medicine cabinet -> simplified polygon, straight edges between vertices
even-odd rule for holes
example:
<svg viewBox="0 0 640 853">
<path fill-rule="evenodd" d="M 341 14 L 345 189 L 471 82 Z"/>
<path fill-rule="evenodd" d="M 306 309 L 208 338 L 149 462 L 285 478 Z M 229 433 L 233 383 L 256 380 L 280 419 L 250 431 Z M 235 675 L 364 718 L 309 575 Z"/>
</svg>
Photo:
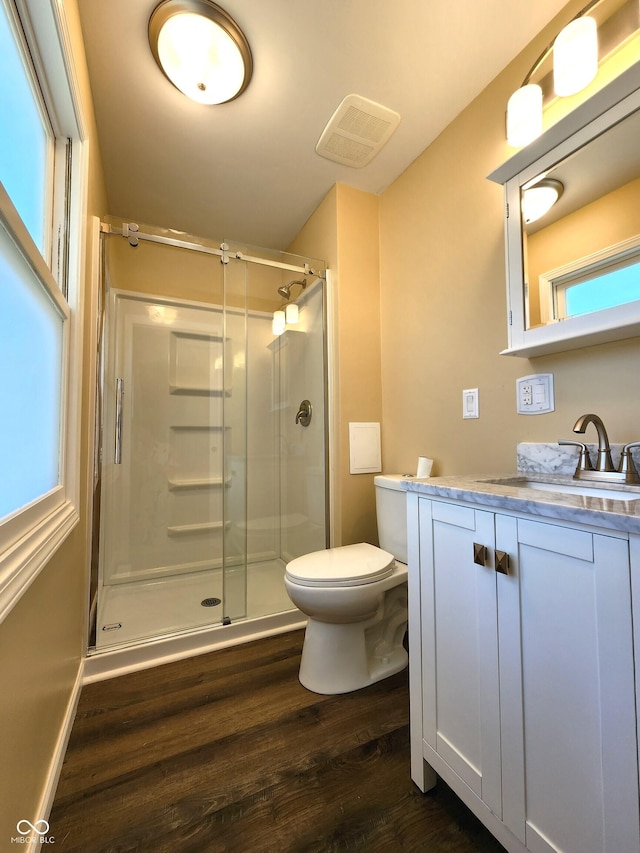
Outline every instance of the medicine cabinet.
<svg viewBox="0 0 640 853">
<path fill-rule="evenodd" d="M 637 63 L 489 175 L 489 179 L 504 185 L 508 317 L 508 346 L 502 354 L 531 357 L 640 335 L 640 62 Z M 527 222 L 526 191 L 542 181 L 560 186 L 561 194 L 556 204 L 538 220 Z"/>
</svg>

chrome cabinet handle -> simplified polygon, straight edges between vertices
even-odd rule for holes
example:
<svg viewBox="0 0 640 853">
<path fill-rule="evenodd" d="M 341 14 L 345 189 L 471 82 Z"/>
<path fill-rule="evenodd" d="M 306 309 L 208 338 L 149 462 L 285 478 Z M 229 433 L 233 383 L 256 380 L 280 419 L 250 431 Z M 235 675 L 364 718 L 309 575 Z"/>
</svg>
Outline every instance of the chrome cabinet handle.
<svg viewBox="0 0 640 853">
<path fill-rule="evenodd" d="M 115 436 L 114 459 L 114 464 L 121 464 L 122 456 L 122 417 L 123 407 L 124 383 L 122 378 L 116 378 L 116 400 L 115 423 Z"/>
</svg>

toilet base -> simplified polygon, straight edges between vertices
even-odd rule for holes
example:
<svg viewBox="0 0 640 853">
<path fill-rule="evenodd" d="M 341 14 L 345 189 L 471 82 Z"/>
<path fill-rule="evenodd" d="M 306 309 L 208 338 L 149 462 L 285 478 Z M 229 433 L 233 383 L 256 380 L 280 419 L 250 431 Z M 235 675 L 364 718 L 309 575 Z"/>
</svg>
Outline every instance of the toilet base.
<svg viewBox="0 0 640 853">
<path fill-rule="evenodd" d="M 408 664 L 408 656 L 403 644 L 407 623 L 406 600 L 406 587 L 390 591 L 392 601 L 387 600 L 386 617 L 383 621 L 380 615 L 364 622 L 341 624 L 322 622 L 309 618 L 306 629 L 299 675 L 300 683 L 311 692 L 327 695 L 346 693 L 363 688 L 403 670 Z"/>
</svg>

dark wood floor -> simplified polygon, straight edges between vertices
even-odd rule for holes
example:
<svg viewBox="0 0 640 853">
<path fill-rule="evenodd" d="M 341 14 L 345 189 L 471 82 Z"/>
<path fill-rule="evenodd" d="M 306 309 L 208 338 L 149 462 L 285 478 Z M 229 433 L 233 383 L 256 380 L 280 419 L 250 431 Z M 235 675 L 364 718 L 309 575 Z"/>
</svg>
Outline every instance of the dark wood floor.
<svg viewBox="0 0 640 853">
<path fill-rule="evenodd" d="M 86 686 L 83 690 L 50 821 L 56 851 L 91 853 L 201 853 L 207 851 L 262 853 L 349 851 L 414 851 L 460 853 L 503 850 L 444 784 L 423 796 L 409 777 L 408 692 L 406 671 L 369 688 L 341 696 L 320 696 L 303 689 L 297 678 L 303 632 L 294 632 Z"/>
</svg>

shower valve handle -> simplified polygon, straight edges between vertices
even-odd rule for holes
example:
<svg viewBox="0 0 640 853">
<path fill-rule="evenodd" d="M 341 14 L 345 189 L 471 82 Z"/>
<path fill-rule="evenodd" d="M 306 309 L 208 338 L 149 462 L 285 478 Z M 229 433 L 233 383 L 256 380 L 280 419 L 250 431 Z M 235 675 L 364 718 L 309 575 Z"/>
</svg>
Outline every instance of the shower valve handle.
<svg viewBox="0 0 640 853">
<path fill-rule="evenodd" d="M 309 400 L 303 400 L 300 404 L 295 419 L 295 423 L 306 427 L 310 425 L 312 414 L 312 406 Z"/>
</svg>

